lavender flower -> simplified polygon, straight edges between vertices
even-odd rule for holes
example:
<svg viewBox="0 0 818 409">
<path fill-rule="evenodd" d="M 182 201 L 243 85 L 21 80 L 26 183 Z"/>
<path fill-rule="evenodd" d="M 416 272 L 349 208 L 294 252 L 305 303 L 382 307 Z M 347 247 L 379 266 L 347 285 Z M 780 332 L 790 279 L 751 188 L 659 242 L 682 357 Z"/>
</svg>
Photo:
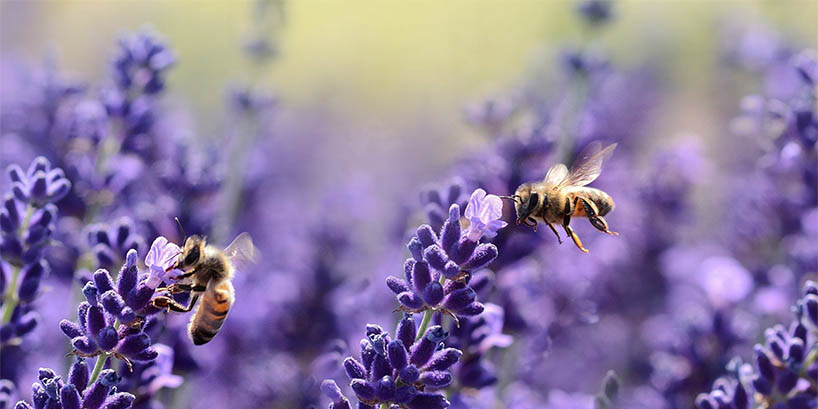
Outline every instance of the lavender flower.
<svg viewBox="0 0 818 409">
<path fill-rule="evenodd" d="M 759 405 L 766 407 L 777 407 L 808 408 L 818 400 L 818 365 L 816 361 L 818 346 L 818 284 L 809 280 L 804 284 L 803 294 L 794 307 L 795 318 L 788 328 L 778 325 L 768 328 L 765 332 L 766 343 L 762 344 L 755 344 L 754 355 L 755 366 L 744 364 L 739 360 L 733 360 L 728 366 L 729 375 L 716 381 L 711 392 L 697 396 L 696 404 L 699 409 L 714 409 L 728 405 L 736 408 L 745 409 Z"/>
<path fill-rule="evenodd" d="M 476 294 L 469 284 L 472 272 L 484 267 L 493 261 L 498 253 L 495 245 L 488 243 L 478 243 L 483 236 L 492 237 L 507 223 L 498 220 L 501 215 L 499 211 L 502 207 L 499 197 L 487 195 L 479 188 L 473 194 L 465 213 L 471 224 L 465 231 L 461 230 L 461 215 L 459 206 L 453 203 L 449 210 L 449 217 L 441 229 L 439 238 L 430 225 L 423 225 L 418 228 L 416 234 L 407 245 L 412 255 L 404 264 L 406 280 L 391 276 L 386 281 L 389 287 L 396 295 L 402 309 L 407 312 L 441 311 L 454 317 L 471 316 L 479 314 L 484 310 L 483 305 L 475 300 Z"/>
<path fill-rule="evenodd" d="M 69 370 L 68 378 L 66 382 L 51 369 L 45 368 L 39 368 L 39 381 L 32 386 L 33 392 L 32 405 L 22 400 L 16 404 L 15 409 L 131 409 L 135 396 L 125 392 L 118 392 L 116 387 L 122 378 L 110 369 L 101 372 L 97 380 L 89 380 L 89 373 L 87 365 L 82 358 L 77 358 Z"/>
<path fill-rule="evenodd" d="M 135 250 L 130 250 L 127 255 L 116 285 L 108 272 L 102 269 L 96 271 L 93 275 L 93 280 L 86 283 L 83 292 L 86 300 L 78 306 L 78 323 L 63 319 L 59 324 L 64 334 L 72 340 L 73 354 L 84 357 L 91 357 L 102 355 L 98 360 L 97 368 L 101 369 L 109 356 L 124 360 L 130 366 L 132 361 L 145 362 L 154 360 L 159 353 L 151 346 L 151 338 L 142 330 L 146 315 L 159 312 L 149 304 L 156 288 L 173 273 L 168 271 L 173 259 L 179 254 L 178 246 L 168 243 L 165 238 L 159 237 L 154 242 L 145 261 L 151 271 L 139 277 L 137 265 L 137 254 Z"/>
<path fill-rule="evenodd" d="M 6 195 L 0 215 L 0 273 L 4 270 L 4 261 L 10 270 L 10 279 L 7 284 L 4 271 L 2 280 L 3 300 L 2 316 L 0 316 L 0 345 L 15 337 L 21 337 L 30 332 L 37 326 L 38 315 L 27 305 L 36 298 L 43 278 L 50 270 L 48 262 L 43 257 L 43 250 L 50 242 L 57 216 L 57 208 L 53 203 L 66 196 L 72 184 L 65 178 L 62 170 L 58 168 L 52 169 L 49 160 L 39 156 L 30 165 L 26 173 L 17 165 L 9 166 L 8 173 L 12 183 L 13 195 Z"/>
<path fill-rule="evenodd" d="M 445 408 L 449 406 L 448 400 L 442 395 L 427 391 L 445 388 L 454 380 L 448 369 L 458 362 L 462 352 L 454 348 L 442 348 L 442 343 L 448 335 L 441 326 L 431 326 L 422 335 L 417 332 L 413 318 L 408 314 L 398 323 L 394 339 L 378 325 L 367 325 L 367 338 L 361 340 L 361 361 L 349 356 L 342 364 L 350 380 L 350 386 L 358 399 L 360 408 L 373 408 L 379 405 L 395 405 L 404 406 L 410 409 L 424 409 Z M 334 381 L 326 379 L 322 385 L 322 390 L 332 401 L 329 407 L 333 409 L 349 407 L 349 402 L 341 393 Z"/>
</svg>

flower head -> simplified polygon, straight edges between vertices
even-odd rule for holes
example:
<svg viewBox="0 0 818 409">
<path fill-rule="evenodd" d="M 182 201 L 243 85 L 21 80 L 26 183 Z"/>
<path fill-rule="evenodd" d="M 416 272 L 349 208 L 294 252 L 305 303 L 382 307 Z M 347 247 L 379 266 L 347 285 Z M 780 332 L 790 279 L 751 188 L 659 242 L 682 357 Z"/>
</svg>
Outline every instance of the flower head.
<svg viewBox="0 0 818 409">
<path fill-rule="evenodd" d="M 166 281 L 175 276 L 183 272 L 178 269 L 171 269 L 175 263 L 177 258 L 181 252 L 180 247 L 174 243 L 169 242 L 165 237 L 160 236 L 155 239 L 145 259 L 145 263 L 149 270 L 149 276 L 145 284 L 152 288 L 156 289 L 161 282 Z"/>
<path fill-rule="evenodd" d="M 507 223 L 501 220 L 503 209 L 502 199 L 495 195 L 487 195 L 483 189 L 476 189 L 472 194 L 465 210 L 464 217 L 470 222 L 470 226 L 466 229 L 465 234 L 471 241 L 477 242 L 484 236 L 491 238 L 496 236 L 498 230 L 507 226 Z"/>
<path fill-rule="evenodd" d="M 418 340 L 414 321 L 410 315 L 406 315 L 398 324 L 394 339 L 378 325 L 367 324 L 366 338 L 361 340 L 361 361 L 349 356 L 344 361 L 343 366 L 350 380 L 350 386 L 355 393 L 361 405 L 375 406 L 384 403 L 398 405 L 412 409 L 440 409 L 448 407 L 449 403 L 444 396 L 430 391 L 444 388 L 452 383 L 453 377 L 448 368 L 457 363 L 462 353 L 459 349 L 451 348 L 444 348 L 442 343 L 448 335 L 441 326 L 431 326 Z M 349 403 L 333 380 L 325 380 L 321 388 L 332 401 L 330 409 L 349 408 Z"/>
<path fill-rule="evenodd" d="M 24 401 L 17 402 L 15 409 L 41 409 L 45 408 L 54 409 L 126 409 L 131 408 L 135 399 L 134 395 L 124 392 L 117 392 L 117 386 L 121 379 L 117 373 L 110 369 L 102 371 L 96 381 L 89 385 L 89 367 L 82 358 L 77 358 L 69 370 L 68 379 L 64 380 L 53 370 L 48 368 L 39 368 L 39 381 L 32 386 L 32 398 L 33 406 Z"/>
</svg>

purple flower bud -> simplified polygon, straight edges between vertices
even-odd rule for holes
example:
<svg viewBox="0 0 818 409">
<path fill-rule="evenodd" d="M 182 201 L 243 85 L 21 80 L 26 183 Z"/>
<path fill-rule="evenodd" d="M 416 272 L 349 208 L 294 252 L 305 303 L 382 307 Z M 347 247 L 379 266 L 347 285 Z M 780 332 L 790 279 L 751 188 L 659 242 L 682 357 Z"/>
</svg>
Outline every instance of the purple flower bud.
<svg viewBox="0 0 818 409">
<path fill-rule="evenodd" d="M 108 245 L 100 243 L 94 246 L 92 250 L 100 266 L 110 266 L 114 264 L 116 257 L 112 249 Z"/>
<path fill-rule="evenodd" d="M 32 386 L 32 400 L 36 409 L 44 408 L 49 398 L 45 390 L 41 384 L 37 383 Z"/>
<path fill-rule="evenodd" d="M 393 400 L 396 391 L 396 387 L 395 383 L 391 377 L 387 375 L 377 380 L 374 385 L 376 395 L 379 401 L 388 401 Z"/>
<path fill-rule="evenodd" d="M 771 381 L 775 378 L 775 373 L 773 365 L 769 358 L 762 347 L 760 345 L 756 345 L 754 349 L 756 357 L 756 362 L 760 375 L 767 379 Z"/>
<path fill-rule="evenodd" d="M 449 260 L 445 252 L 441 248 L 436 245 L 428 246 L 424 251 L 424 258 L 428 263 L 428 265 L 437 270 L 441 271 L 445 268 L 446 264 Z"/>
<path fill-rule="evenodd" d="M 33 300 L 38 290 L 44 274 L 47 268 L 45 261 L 41 260 L 35 263 L 26 265 L 22 271 L 22 279 L 18 289 L 18 296 L 21 301 L 29 302 Z"/>
<path fill-rule="evenodd" d="M 449 254 L 450 258 L 459 265 L 461 265 L 467 261 L 472 255 L 474 251 L 478 244 L 478 242 L 472 241 L 466 237 L 462 237 L 455 248 Z"/>
<path fill-rule="evenodd" d="M 102 295 L 101 300 L 102 305 L 106 312 L 110 314 L 118 317 L 124 307 L 124 302 L 119 295 L 115 290 L 109 290 Z"/>
<path fill-rule="evenodd" d="M 393 368 L 400 370 L 408 365 L 408 360 L 407 351 L 404 344 L 401 340 L 395 340 L 390 342 L 387 348 L 387 352 L 389 360 L 389 362 Z"/>
<path fill-rule="evenodd" d="M 83 294 L 90 305 L 97 306 L 98 302 L 98 291 L 96 287 L 92 281 L 88 281 L 85 285 L 82 290 Z"/>
<path fill-rule="evenodd" d="M 15 404 L 14 409 L 34 409 L 34 408 L 24 401 L 20 401 Z"/>
<path fill-rule="evenodd" d="M 435 353 L 432 358 L 427 364 L 424 369 L 434 371 L 440 371 L 445 370 L 457 363 L 462 355 L 461 351 L 455 348 L 446 348 Z"/>
<path fill-rule="evenodd" d="M 344 360 L 343 365 L 347 375 L 351 379 L 367 379 L 367 372 L 364 366 L 352 357 L 349 357 Z"/>
<path fill-rule="evenodd" d="M 49 368 L 42 368 L 42 367 L 38 369 L 38 378 L 41 383 L 47 379 L 51 379 L 59 377 L 58 376 L 54 370 Z"/>
<path fill-rule="evenodd" d="M 415 263 L 413 270 L 412 279 L 412 283 L 414 287 L 416 293 L 422 294 L 425 288 L 432 280 L 432 276 L 431 272 L 427 263 L 419 261 Z"/>
<path fill-rule="evenodd" d="M 146 334 L 142 332 L 139 333 L 128 335 L 121 339 L 115 349 L 120 353 L 127 356 L 133 356 L 151 346 L 151 342 L 150 337 Z"/>
<path fill-rule="evenodd" d="M 122 392 L 116 393 L 108 397 L 103 405 L 102 409 L 127 409 L 131 407 L 135 399 L 135 396 L 129 393 Z"/>
<path fill-rule="evenodd" d="M 419 297 L 413 292 L 403 292 L 397 296 L 398 301 L 404 306 L 410 310 L 414 311 L 419 310 L 423 307 L 424 303 L 423 299 Z"/>
<path fill-rule="evenodd" d="M 405 383 L 412 384 L 418 380 L 420 376 L 420 372 L 415 365 L 410 365 L 399 371 L 400 377 Z"/>
<path fill-rule="evenodd" d="M 404 263 L 404 271 L 406 283 L 411 286 L 412 284 L 412 274 L 416 260 L 412 259 L 413 258 L 408 258 Z"/>
<path fill-rule="evenodd" d="M 427 363 L 432 356 L 440 342 L 441 342 L 445 339 L 447 335 L 441 326 L 433 326 L 428 328 L 426 334 L 414 346 L 411 352 L 411 357 L 410 362 L 414 365 L 421 367 Z"/>
<path fill-rule="evenodd" d="M 478 302 L 474 302 L 463 308 L 455 311 L 458 316 L 474 316 L 479 315 L 485 310 L 485 306 Z"/>
<path fill-rule="evenodd" d="M 449 407 L 449 402 L 441 395 L 429 393 L 417 393 L 407 404 L 408 409 L 443 409 Z"/>
<path fill-rule="evenodd" d="M 799 338 L 791 338 L 788 353 L 788 361 L 792 363 L 800 364 L 804 359 L 804 342 Z"/>
<path fill-rule="evenodd" d="M 402 341 L 404 348 L 408 351 L 410 346 L 414 343 L 416 334 L 416 329 L 415 325 L 414 320 L 410 314 L 405 314 L 403 318 L 399 322 L 396 329 L 396 339 Z"/>
<path fill-rule="evenodd" d="M 135 288 L 138 279 L 137 258 L 137 251 L 132 249 L 127 252 L 125 264 L 121 268 L 118 280 L 117 287 L 119 294 L 128 294 Z"/>
<path fill-rule="evenodd" d="M 445 277 L 451 279 L 455 279 L 460 273 L 460 269 L 457 264 L 450 260 L 446 263 L 441 272 Z"/>
<path fill-rule="evenodd" d="M 365 401 L 369 401 L 374 400 L 376 395 L 373 385 L 366 381 L 362 379 L 354 379 L 350 382 L 350 386 L 356 395 L 359 399 Z"/>
<path fill-rule="evenodd" d="M 91 354 L 97 351 L 97 347 L 95 342 L 90 339 L 86 336 L 80 336 L 72 339 L 71 343 L 74 348 L 79 351 L 86 354 Z"/>
<path fill-rule="evenodd" d="M 438 306 L 442 302 L 444 295 L 443 286 L 438 282 L 435 281 L 428 284 L 425 288 L 423 292 L 423 297 L 426 303 L 434 307 Z"/>
<path fill-rule="evenodd" d="M 805 326 L 799 321 L 794 324 L 792 328 L 792 337 L 800 339 L 804 343 L 806 343 L 807 337 L 807 330 Z"/>
<path fill-rule="evenodd" d="M 735 390 L 733 394 L 733 404 L 736 409 L 749 409 L 749 402 L 750 398 L 744 386 L 741 382 L 737 382 Z"/>
<path fill-rule="evenodd" d="M 110 351 L 117 345 L 118 339 L 118 335 L 115 329 L 110 326 L 106 326 L 100 330 L 99 334 L 97 337 L 97 342 L 100 348 L 106 351 Z"/>
<path fill-rule="evenodd" d="M 87 323 L 88 332 L 92 337 L 97 338 L 101 329 L 105 327 L 106 325 L 104 314 L 102 308 L 95 306 L 88 308 Z"/>
<path fill-rule="evenodd" d="M 135 311 L 139 311 L 147 306 L 155 291 L 155 289 L 147 285 L 146 285 L 144 281 L 138 284 L 135 289 L 129 293 L 125 301 L 127 305 Z"/>
<path fill-rule="evenodd" d="M 784 360 L 785 352 L 784 343 L 785 342 L 777 338 L 773 338 L 768 341 L 768 347 L 775 357 L 780 360 Z"/>
<path fill-rule="evenodd" d="M 87 330 L 87 316 L 88 312 L 91 307 L 90 303 L 85 302 L 81 302 L 78 307 L 78 321 L 81 328 L 85 331 Z"/>
<path fill-rule="evenodd" d="M 795 386 L 799 378 L 798 376 L 799 375 L 788 369 L 784 369 L 780 374 L 777 383 L 778 388 L 781 393 L 786 394 L 790 392 Z"/>
<path fill-rule="evenodd" d="M 80 397 L 79 393 L 76 387 L 72 384 L 68 384 L 63 386 L 60 392 L 60 401 L 63 409 L 81 409 Z"/>
<path fill-rule="evenodd" d="M 431 226 L 425 224 L 418 227 L 416 233 L 417 237 L 421 244 L 423 248 L 430 246 L 437 243 L 437 237 L 434 231 Z"/>
<path fill-rule="evenodd" d="M 119 317 L 120 321 L 124 324 L 129 324 L 135 320 L 137 316 L 136 315 L 134 311 L 129 307 L 124 307 L 121 311 Z"/>
<path fill-rule="evenodd" d="M 477 294 L 469 287 L 467 286 L 453 291 L 447 295 L 443 305 L 446 308 L 452 310 L 459 310 L 465 308 L 475 300 Z"/>
<path fill-rule="evenodd" d="M 29 333 L 36 328 L 39 318 L 39 314 L 35 311 L 31 311 L 18 318 L 15 327 L 17 336 L 21 337 Z"/>
<path fill-rule="evenodd" d="M 93 279 L 96 287 L 100 293 L 104 293 L 108 291 L 113 289 L 113 283 L 109 274 L 106 270 L 102 269 L 98 269 L 93 275 Z"/>
<path fill-rule="evenodd" d="M 425 371 L 420 376 L 420 382 L 432 388 L 437 389 L 443 388 L 451 384 L 453 379 L 451 374 L 447 371 Z"/>
<path fill-rule="evenodd" d="M 441 232 L 441 247 L 446 253 L 450 254 L 457 243 L 461 235 L 460 214 L 460 207 L 456 204 L 452 204 L 449 209 L 449 213 L 448 218 L 443 225 Z"/>
<path fill-rule="evenodd" d="M 497 258 L 498 254 L 497 248 L 494 244 L 488 243 L 478 245 L 472 255 L 465 264 L 460 265 L 462 270 L 471 271 L 479 269 L 487 265 Z"/>
<path fill-rule="evenodd" d="M 811 280 L 807 280 L 804 285 L 803 290 L 804 297 L 805 297 L 811 294 L 814 295 L 818 296 L 818 282 Z"/>
<path fill-rule="evenodd" d="M 406 282 L 403 280 L 393 276 L 388 276 L 386 280 L 387 285 L 395 294 L 399 294 L 403 292 L 410 291 L 410 289 Z"/>
<path fill-rule="evenodd" d="M 153 348 L 149 347 L 133 355 L 127 357 L 133 360 L 140 362 L 147 362 L 155 360 L 158 356 L 158 352 Z"/>
<path fill-rule="evenodd" d="M 420 241 L 417 237 L 412 237 L 407 245 L 409 251 L 415 261 L 423 261 L 423 246 Z"/>
<path fill-rule="evenodd" d="M 772 385 L 770 381 L 771 378 L 766 378 L 762 376 L 756 376 L 752 382 L 754 389 L 759 393 L 765 395 L 770 395 L 772 392 Z"/>
<path fill-rule="evenodd" d="M 78 358 L 72 365 L 69 372 L 68 382 L 76 387 L 76 388 L 80 393 L 84 391 L 88 383 L 89 379 L 89 375 L 88 366 L 82 358 Z"/>
<path fill-rule="evenodd" d="M 386 356 L 378 354 L 374 358 L 371 365 L 369 373 L 371 379 L 378 379 L 391 374 L 392 369 Z"/>
</svg>

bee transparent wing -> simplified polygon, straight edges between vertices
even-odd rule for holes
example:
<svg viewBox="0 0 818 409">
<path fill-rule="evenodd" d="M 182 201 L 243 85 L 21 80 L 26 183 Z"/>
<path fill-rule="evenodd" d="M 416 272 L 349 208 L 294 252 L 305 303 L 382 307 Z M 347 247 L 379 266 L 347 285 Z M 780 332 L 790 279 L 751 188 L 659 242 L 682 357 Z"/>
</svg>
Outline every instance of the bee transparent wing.
<svg viewBox="0 0 818 409">
<path fill-rule="evenodd" d="M 572 166 L 568 176 L 560 183 L 560 187 L 577 186 L 584 186 L 594 181 L 599 175 L 601 171 L 603 161 L 610 156 L 617 145 L 616 143 L 609 145 L 602 150 L 600 142 L 593 142 L 584 149 Z"/>
<path fill-rule="evenodd" d="M 246 271 L 258 262 L 259 253 L 258 249 L 254 246 L 252 239 L 248 233 L 245 232 L 238 235 L 224 250 L 226 256 L 230 259 L 233 264 L 235 269 L 239 271 Z"/>
<path fill-rule="evenodd" d="M 564 164 L 560 163 L 551 167 L 548 171 L 545 177 L 544 181 L 547 186 L 557 186 L 561 184 L 569 174 L 568 169 Z"/>
</svg>

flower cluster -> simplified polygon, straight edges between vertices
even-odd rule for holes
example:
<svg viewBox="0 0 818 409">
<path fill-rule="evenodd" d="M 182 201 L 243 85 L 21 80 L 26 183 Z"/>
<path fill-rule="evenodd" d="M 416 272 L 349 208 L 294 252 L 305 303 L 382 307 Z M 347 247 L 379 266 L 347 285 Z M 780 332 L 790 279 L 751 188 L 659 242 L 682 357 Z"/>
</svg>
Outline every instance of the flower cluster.
<svg viewBox="0 0 818 409">
<path fill-rule="evenodd" d="M 448 218 L 441 228 L 439 237 L 429 225 L 421 225 L 407 245 L 412 257 L 406 260 L 404 267 L 406 279 L 402 279 L 392 276 L 387 278 L 387 285 L 396 295 L 402 309 L 407 312 L 422 312 L 428 310 L 438 310 L 456 317 L 479 315 L 485 307 L 476 300 L 476 293 L 468 284 L 473 272 L 488 265 L 498 256 L 497 247 L 490 243 L 480 243 L 481 237 L 493 238 L 506 223 L 499 219 L 502 215 L 502 202 L 499 197 L 487 194 L 481 189 L 477 189 L 472 195 L 466 208 L 464 216 L 469 225 L 464 231 L 461 227 L 461 216 L 460 207 L 456 204 L 451 205 Z"/>
<path fill-rule="evenodd" d="M 431 326 L 423 333 L 418 333 L 413 318 L 407 314 L 397 325 L 394 339 L 378 325 L 367 325 L 366 338 L 361 340 L 361 361 L 349 356 L 342 364 L 350 381 L 350 386 L 355 393 L 360 403 L 358 408 L 372 408 L 381 404 L 402 405 L 411 409 L 431 409 L 448 407 L 449 403 L 443 395 L 426 391 L 444 388 L 452 383 L 453 378 L 448 369 L 457 362 L 462 354 L 460 350 L 453 348 L 443 348 L 443 342 L 448 335 L 441 326 Z M 324 393 L 332 400 L 331 409 L 349 408 L 349 403 L 333 380 L 325 380 L 322 386 Z"/>
<path fill-rule="evenodd" d="M 82 291 L 87 300 L 78 305 L 78 322 L 66 320 L 60 322 L 61 331 L 71 339 L 74 354 L 84 357 L 90 357 L 99 355 L 112 356 L 123 360 L 130 365 L 130 361 L 146 362 L 154 360 L 159 353 L 151 346 L 151 338 L 142 330 L 146 315 L 160 311 L 152 306 L 150 302 L 158 286 L 172 275 L 178 273 L 178 270 L 169 271 L 180 250 L 178 246 L 169 242 L 162 236 L 154 241 L 144 261 L 150 271 L 140 276 L 137 265 L 137 252 L 133 249 L 128 251 L 125 263 L 120 271 L 116 286 L 108 271 L 103 269 L 97 270 L 93 275 L 93 280 L 87 282 Z"/>
<path fill-rule="evenodd" d="M 32 405 L 24 401 L 19 401 L 13 408 L 18 409 L 131 409 L 135 396 L 126 392 L 118 392 L 116 387 L 122 378 L 114 371 L 109 369 L 101 372 L 96 380 L 90 379 L 89 369 L 83 358 L 77 358 L 70 368 L 67 383 L 51 369 L 45 368 L 39 368 L 39 382 L 34 383 L 32 387 L 33 392 Z"/>
<path fill-rule="evenodd" d="M 739 409 L 754 407 L 753 403 L 766 407 L 810 408 L 818 399 L 818 318 L 818 282 L 806 281 L 803 296 L 794 306 L 795 318 L 788 328 L 778 325 L 768 328 L 765 332 L 766 343 L 754 346 L 755 365 L 743 364 L 738 360 L 731 361 L 727 368 L 731 374 L 716 381 L 711 392 L 697 396 L 696 404 L 699 409 L 714 409 L 724 407 L 733 407 Z"/>
<path fill-rule="evenodd" d="M 48 262 L 43 258 L 43 250 L 50 242 L 57 216 L 57 209 L 54 204 L 66 195 L 72 186 L 60 168 L 52 168 L 50 162 L 41 156 L 33 161 L 25 173 L 19 166 L 13 165 L 9 167 L 8 174 L 12 182 L 12 195 L 7 195 L 0 210 L 0 277 L 0 290 L 3 294 L 2 315 L 0 319 L 0 345 L 15 337 L 20 337 L 32 331 L 37 324 L 37 314 L 30 308 L 29 303 L 34 300 L 38 293 L 42 279 L 50 270 Z M 6 270 L 10 270 L 10 280 L 6 282 Z"/>
<path fill-rule="evenodd" d="M 88 240 L 88 244 L 100 268 L 110 269 L 122 261 L 120 257 L 132 249 L 138 252 L 146 247 L 143 237 L 136 232 L 133 222 L 129 217 L 123 217 L 111 225 L 97 224 L 89 226 L 87 230 Z"/>
</svg>

